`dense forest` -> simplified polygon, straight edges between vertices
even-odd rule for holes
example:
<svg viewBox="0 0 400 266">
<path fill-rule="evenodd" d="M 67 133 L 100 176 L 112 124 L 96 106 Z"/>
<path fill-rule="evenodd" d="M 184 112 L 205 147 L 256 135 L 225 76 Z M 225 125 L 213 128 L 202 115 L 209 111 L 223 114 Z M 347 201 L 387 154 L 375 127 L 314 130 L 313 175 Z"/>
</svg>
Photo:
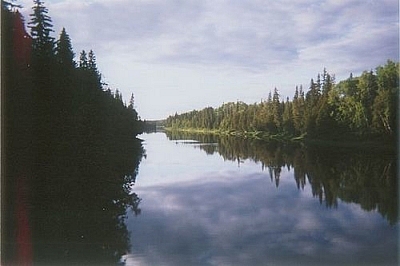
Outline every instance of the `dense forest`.
<svg viewBox="0 0 400 266">
<path fill-rule="evenodd" d="M 119 91 L 114 92 L 103 82 L 96 63 L 96 57 L 93 51 L 81 51 L 77 63 L 68 32 L 63 28 L 57 39 L 53 37 L 52 21 L 42 0 L 34 0 L 27 31 L 24 19 L 18 10 L 18 5 L 8 1 L 2 1 L 2 37 L 1 66 L 2 74 L 2 192 L 2 264 L 30 265 L 35 264 L 57 265 L 56 260 L 78 265 L 99 265 L 110 262 L 115 264 L 128 248 L 129 243 L 128 234 L 123 219 L 128 207 L 138 214 L 139 197 L 131 191 L 143 152 L 141 141 L 135 137 L 142 132 L 142 124 L 134 107 L 133 94 L 129 104 L 125 104 Z"/>
<path fill-rule="evenodd" d="M 360 77 L 354 77 L 351 73 L 348 79 L 336 83 L 335 76 L 331 74 L 325 69 L 322 74 L 318 74 L 316 79 L 311 79 L 310 85 L 307 92 L 300 86 L 296 86 L 293 98 L 282 100 L 277 88 L 270 92 L 266 100 L 259 103 L 249 104 L 240 101 L 227 103 L 217 108 L 208 107 L 199 111 L 197 110 L 168 117 L 165 123 L 166 127 L 171 129 L 190 129 L 221 132 L 239 135 L 252 136 L 258 138 L 269 139 L 273 138 L 286 140 L 296 138 L 343 140 L 366 139 L 390 141 L 397 139 L 398 133 L 399 67 L 399 63 L 388 60 L 384 66 L 378 66 L 375 71 L 364 71 Z"/>
</svg>

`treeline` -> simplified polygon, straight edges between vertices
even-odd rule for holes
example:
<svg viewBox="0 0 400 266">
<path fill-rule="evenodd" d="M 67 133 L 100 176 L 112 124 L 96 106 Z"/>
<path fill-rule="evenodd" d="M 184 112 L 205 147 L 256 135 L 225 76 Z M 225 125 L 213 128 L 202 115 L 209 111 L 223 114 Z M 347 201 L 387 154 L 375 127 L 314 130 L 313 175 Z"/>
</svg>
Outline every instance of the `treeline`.
<svg viewBox="0 0 400 266">
<path fill-rule="evenodd" d="M 208 107 L 199 111 L 197 110 L 181 114 L 176 114 L 167 118 L 164 126 L 174 129 L 195 129 L 214 130 L 239 134 L 252 135 L 258 137 L 277 137 L 290 138 L 304 136 L 311 138 L 350 139 L 354 138 L 375 137 L 379 139 L 395 139 L 398 132 L 398 119 L 397 115 L 399 86 L 399 63 L 388 60 L 386 65 L 377 67 L 375 71 L 364 71 L 360 77 L 355 77 L 351 74 L 347 80 L 336 83 L 335 76 L 324 70 L 322 74 L 318 74 L 316 79 L 311 79 L 310 85 L 306 93 L 301 86 L 296 86 L 292 101 L 288 97 L 285 101 L 281 100 L 278 89 L 274 89 L 273 93 L 269 93 L 267 99 L 259 103 L 249 104 L 240 101 L 227 103 L 217 108 Z"/>
<path fill-rule="evenodd" d="M 82 51 L 76 63 L 70 37 L 64 28 L 57 39 L 52 36 L 53 31 L 52 21 L 42 1 L 35 0 L 28 26 L 30 33 L 26 31 L 24 18 L 18 11 L 18 5 L 2 0 L 2 63 L 2 107 L 3 123 L 2 158 L 6 158 L 2 167 L 2 220 L 4 227 L 2 239 L 3 263 L 13 264 L 15 259 L 23 259 L 16 239 L 21 229 L 17 227 L 20 217 L 14 213 L 21 208 L 21 200 L 30 207 L 26 210 L 32 239 L 23 239 L 28 247 L 31 240 L 34 252 L 28 253 L 27 264 L 40 261 L 51 265 L 52 258 L 86 265 L 90 262 L 85 260 L 85 253 L 101 261 L 117 261 L 126 250 L 129 243 L 127 231 L 121 217 L 129 206 L 138 212 L 139 197 L 131 191 L 143 152 L 142 144 L 136 137 L 142 130 L 142 124 L 134 107 L 133 94 L 129 104 L 125 104 L 118 89 L 114 92 L 102 81 L 93 50 Z M 29 254 L 34 254 L 34 258 L 29 258 Z M 101 233 L 106 228 L 107 233 Z"/>
</svg>

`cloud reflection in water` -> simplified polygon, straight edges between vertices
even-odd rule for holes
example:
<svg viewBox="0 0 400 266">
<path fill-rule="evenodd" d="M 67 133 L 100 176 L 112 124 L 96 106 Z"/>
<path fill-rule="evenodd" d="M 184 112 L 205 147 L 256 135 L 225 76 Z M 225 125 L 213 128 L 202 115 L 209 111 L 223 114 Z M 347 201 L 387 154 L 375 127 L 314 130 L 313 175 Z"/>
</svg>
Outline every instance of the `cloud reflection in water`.
<svg viewBox="0 0 400 266">
<path fill-rule="evenodd" d="M 378 212 L 364 212 L 358 205 L 341 202 L 336 210 L 327 208 L 312 197 L 311 188 L 306 186 L 304 190 L 298 190 L 293 180 L 293 173 L 284 169 L 281 174 L 281 182 L 278 189 L 270 181 L 267 172 L 237 173 L 233 175 L 228 171 L 218 172 L 200 179 L 177 183 L 143 187 L 135 190 L 142 198 L 142 215 L 128 218 L 128 228 L 131 233 L 132 252 L 126 258 L 126 265 L 278 265 L 343 264 L 347 263 L 353 265 L 369 263 L 388 265 L 397 263 L 397 236 L 398 225 L 390 227 Z"/>
</svg>

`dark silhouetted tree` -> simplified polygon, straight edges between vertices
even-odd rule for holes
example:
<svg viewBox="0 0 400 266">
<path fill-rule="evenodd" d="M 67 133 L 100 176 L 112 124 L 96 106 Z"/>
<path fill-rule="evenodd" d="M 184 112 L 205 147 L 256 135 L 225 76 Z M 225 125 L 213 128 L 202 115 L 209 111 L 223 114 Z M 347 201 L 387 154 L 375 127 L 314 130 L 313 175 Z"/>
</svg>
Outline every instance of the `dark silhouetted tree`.
<svg viewBox="0 0 400 266">
<path fill-rule="evenodd" d="M 31 16 L 31 20 L 28 24 L 31 30 L 31 34 L 33 41 L 33 51 L 35 60 L 39 65 L 38 67 L 42 68 L 45 66 L 50 66 L 50 62 L 54 54 L 54 38 L 49 35 L 53 32 L 52 26 L 52 21 L 48 13 L 48 9 L 44 6 L 44 2 L 40 0 L 34 0 L 33 13 L 29 15 Z"/>
<path fill-rule="evenodd" d="M 72 47 L 71 41 L 69 36 L 66 32 L 65 28 L 63 28 L 60 34 L 59 40 L 57 40 L 56 45 L 55 51 L 57 63 L 60 64 L 63 69 L 70 70 L 74 68 L 75 68 L 76 64 L 74 60 L 74 53 Z"/>
<path fill-rule="evenodd" d="M 85 69 L 83 70 L 88 69 L 88 60 L 87 55 L 85 50 L 82 50 L 80 54 L 79 63 L 79 68 L 83 69 Z"/>
</svg>

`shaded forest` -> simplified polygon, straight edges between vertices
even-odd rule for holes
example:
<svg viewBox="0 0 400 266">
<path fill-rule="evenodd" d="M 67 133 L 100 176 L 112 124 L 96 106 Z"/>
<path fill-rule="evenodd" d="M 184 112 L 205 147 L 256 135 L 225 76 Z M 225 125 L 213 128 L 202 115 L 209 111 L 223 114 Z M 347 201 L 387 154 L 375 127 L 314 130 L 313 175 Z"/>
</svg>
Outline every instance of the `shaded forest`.
<svg viewBox="0 0 400 266">
<path fill-rule="evenodd" d="M 3 160 L 2 175 L 2 264 L 30 265 L 35 264 L 57 265 L 61 262 L 67 264 L 94 265 L 115 264 L 129 248 L 129 236 L 123 220 L 129 207 L 137 214 L 141 212 L 138 206 L 140 198 L 130 190 L 135 181 L 138 165 L 144 153 L 141 142 L 135 137 L 142 132 L 142 124 L 134 107 L 133 95 L 128 105 L 123 102 L 122 95 L 117 91 L 113 92 L 102 80 L 96 62 L 94 51 L 81 51 L 77 63 L 70 38 L 65 28 L 60 32 L 58 38 L 53 37 L 52 19 L 42 1 L 35 0 L 28 23 L 17 10 L 19 5 L 2 0 L 2 59 L 2 156 Z"/>
<path fill-rule="evenodd" d="M 166 133 L 170 140 L 196 140 L 200 142 L 196 147 L 209 154 L 217 153 L 225 160 L 236 161 L 239 167 L 244 161 L 249 160 L 259 163 L 274 186 L 279 187 L 282 172 L 286 169 L 293 171 L 296 185 L 299 191 L 310 185 L 313 196 L 328 208 L 337 208 L 339 201 L 359 204 L 365 211 L 378 211 L 390 224 L 394 225 L 399 221 L 397 187 L 398 189 L 397 171 L 398 163 L 394 156 L 391 152 L 367 149 L 363 150 L 356 150 L 349 148 L 339 148 L 335 149 L 311 146 L 305 146 L 298 143 L 289 143 L 267 142 L 259 140 L 252 140 L 227 136 L 216 136 L 212 134 L 194 134 L 185 132 L 171 131 Z"/>
<path fill-rule="evenodd" d="M 351 73 L 348 79 L 336 83 L 335 76 L 324 70 L 322 74 L 318 74 L 316 79 L 311 79 L 309 88 L 306 92 L 302 86 L 296 86 L 294 94 L 292 99 L 282 100 L 277 87 L 273 92 L 269 92 L 267 99 L 259 103 L 249 104 L 240 101 L 227 103 L 217 108 L 208 107 L 201 110 L 195 110 L 181 114 L 176 114 L 167 118 L 165 126 L 170 129 L 190 129 L 221 132 L 265 139 L 274 139 L 287 140 L 295 138 L 342 140 L 356 140 L 365 139 L 391 142 L 397 140 L 398 132 L 399 67 L 399 63 L 388 60 L 386 64 L 378 67 L 373 71 L 364 71 L 360 77 L 354 77 Z"/>
</svg>

